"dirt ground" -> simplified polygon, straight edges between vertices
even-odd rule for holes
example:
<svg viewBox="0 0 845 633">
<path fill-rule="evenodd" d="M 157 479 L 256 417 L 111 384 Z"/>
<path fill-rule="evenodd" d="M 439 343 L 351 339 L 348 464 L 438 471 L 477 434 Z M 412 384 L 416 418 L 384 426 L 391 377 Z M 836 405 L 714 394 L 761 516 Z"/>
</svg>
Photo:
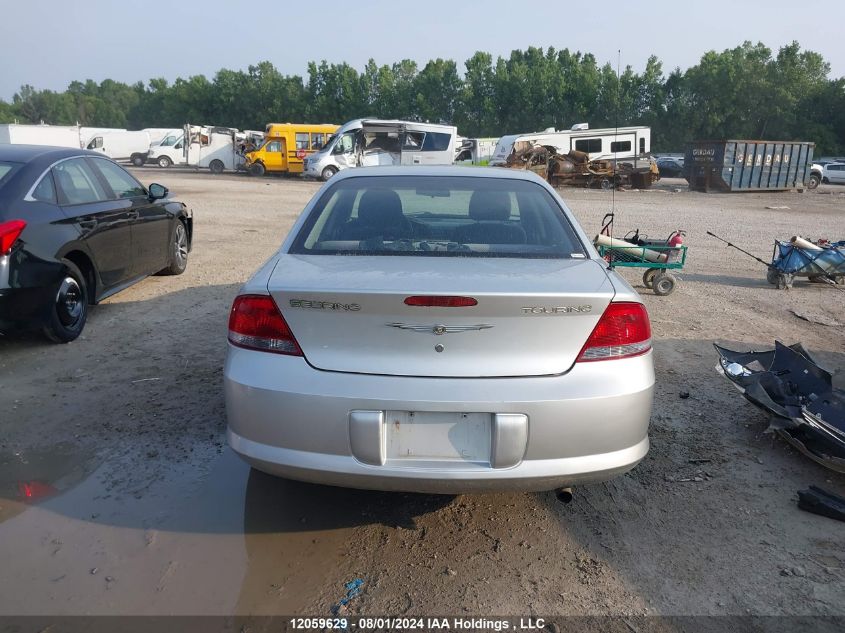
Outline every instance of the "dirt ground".
<svg viewBox="0 0 845 633">
<path fill-rule="evenodd" d="M 798 510 L 795 491 L 813 483 L 845 495 L 845 477 L 820 468 L 765 431 L 768 420 L 715 371 L 714 341 L 749 350 L 800 341 L 845 383 L 845 292 L 800 280 L 790 292 L 769 286 L 762 266 L 705 234 L 708 229 L 769 260 L 773 239 L 793 236 L 845 238 L 845 187 L 825 186 L 807 193 L 709 195 L 687 192 L 684 180 L 665 180 L 649 192 L 616 192 L 617 235 L 636 228 L 656 238 L 685 228 L 690 255 L 675 294 L 661 299 L 644 288 L 637 268 L 622 273 L 642 294 L 653 321 L 657 383 L 649 456 L 632 473 L 605 484 L 577 488 L 573 503 L 562 506 L 551 493 L 447 497 L 343 490 L 290 482 L 252 472 L 225 447 L 221 370 L 226 348 L 226 314 L 240 284 L 272 253 L 319 184 L 297 180 L 142 169 L 135 172 L 144 183 L 161 182 L 195 211 L 195 241 L 187 272 L 180 277 L 152 277 L 94 307 L 83 337 L 61 347 L 32 336 L 0 341 L 0 614 L 328 614 L 346 593 L 344 583 L 360 577 L 362 593 L 348 603 L 351 614 L 711 614 L 845 615 L 845 530 L 843 524 Z M 596 233 L 613 200 L 608 192 L 564 188 L 561 193 L 589 233 Z"/>
</svg>

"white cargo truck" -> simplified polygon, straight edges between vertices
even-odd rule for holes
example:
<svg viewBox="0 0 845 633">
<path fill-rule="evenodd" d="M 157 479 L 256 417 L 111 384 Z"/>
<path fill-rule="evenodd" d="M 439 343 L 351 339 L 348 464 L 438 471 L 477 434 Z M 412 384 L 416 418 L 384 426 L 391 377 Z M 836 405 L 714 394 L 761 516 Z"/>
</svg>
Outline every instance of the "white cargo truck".
<svg viewBox="0 0 845 633">
<path fill-rule="evenodd" d="M 456 150 L 455 164 L 468 165 L 487 165 L 494 154 L 498 140 L 498 138 L 461 138 Z"/>
<path fill-rule="evenodd" d="M 185 125 L 185 138 L 187 139 L 186 158 L 187 165 L 199 168 L 207 168 L 213 173 L 217 174 L 227 171 L 235 171 L 244 163 L 244 157 L 239 151 L 238 130 L 232 128 L 208 126 Z"/>
<path fill-rule="evenodd" d="M 79 128 L 75 126 L 65 126 L 18 124 L 1 124 L 0 129 L 0 144 L 25 144 L 80 148 L 80 141 Z"/>
</svg>

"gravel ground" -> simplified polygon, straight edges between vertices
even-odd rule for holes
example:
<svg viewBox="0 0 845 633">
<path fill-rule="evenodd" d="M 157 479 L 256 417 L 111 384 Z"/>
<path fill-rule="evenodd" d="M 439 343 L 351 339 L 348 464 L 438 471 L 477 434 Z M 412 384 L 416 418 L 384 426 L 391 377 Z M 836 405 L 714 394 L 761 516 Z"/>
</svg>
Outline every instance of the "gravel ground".
<svg viewBox="0 0 845 633">
<path fill-rule="evenodd" d="M 845 237 L 845 187 L 825 186 L 807 193 L 709 195 L 687 192 L 684 181 L 666 180 L 650 191 L 615 193 L 617 236 L 635 228 L 656 238 L 686 229 L 689 258 L 676 293 L 661 299 L 642 287 L 641 269 L 622 273 L 643 295 L 654 329 L 658 381 L 648 457 L 632 473 L 605 484 L 576 489 L 574 502 L 564 507 L 549 493 L 449 497 L 341 490 L 279 480 L 251 471 L 225 448 L 221 377 L 228 308 L 240 284 L 275 250 L 318 184 L 292 179 L 214 176 L 175 170 L 138 169 L 142 182 L 160 181 L 195 211 L 195 241 L 187 272 L 179 277 L 152 277 L 96 306 L 82 338 L 59 347 L 32 336 L 0 341 L 0 614 L 329 614 L 351 578 L 363 579 L 362 594 L 350 601 L 349 612 L 367 614 L 758 614 L 845 615 L 845 534 L 842 524 L 797 510 L 796 490 L 813 483 L 845 495 L 845 477 L 820 468 L 765 431 L 768 421 L 715 372 L 713 341 L 750 349 L 800 341 L 845 383 L 845 335 L 842 327 L 821 324 L 845 321 L 845 292 L 800 280 L 791 291 L 778 291 L 766 282 L 764 267 L 705 234 L 708 229 L 769 260 L 774 237 Z M 589 233 L 595 233 L 615 200 L 606 192 L 565 188 L 560 192 Z M 47 493 L 39 503 L 24 503 L 19 481 L 40 482 L 32 490 Z"/>
</svg>

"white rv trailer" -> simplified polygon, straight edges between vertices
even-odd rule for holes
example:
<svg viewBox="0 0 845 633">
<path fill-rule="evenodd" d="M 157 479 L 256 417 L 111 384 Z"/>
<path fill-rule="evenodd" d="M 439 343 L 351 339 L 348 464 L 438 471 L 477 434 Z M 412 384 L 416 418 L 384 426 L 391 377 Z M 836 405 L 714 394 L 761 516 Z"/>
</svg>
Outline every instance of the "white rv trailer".
<svg viewBox="0 0 845 633">
<path fill-rule="evenodd" d="M 145 164 L 150 145 L 150 137 L 146 131 L 112 130 L 114 131 L 96 132 L 85 140 L 84 136 L 83 145 L 85 149 L 103 153 L 114 160 L 130 160 L 134 165 L 139 166 Z"/>
<path fill-rule="evenodd" d="M 603 159 L 608 160 L 636 159 L 650 153 L 650 128 L 646 126 L 636 126 L 615 128 L 589 129 L 587 124 L 577 124 L 570 130 L 558 131 L 551 128 L 541 132 L 503 136 L 499 140 L 490 163 L 491 167 L 505 165 L 509 156 L 516 151 L 535 145 L 554 146 L 559 153 L 565 154 L 572 150 L 583 152 L 589 155 L 589 160 Z"/>
<path fill-rule="evenodd" d="M 1 124 L 0 129 L 0 144 L 19 144 L 46 145 L 64 147 L 80 148 L 80 137 L 79 128 L 75 126 L 36 125 L 26 124 Z"/>
<path fill-rule="evenodd" d="M 454 162 L 457 130 L 454 126 L 393 120 L 357 119 L 343 124 L 320 150 L 306 157 L 304 161 L 304 175 L 326 180 L 342 169 L 360 166 L 391 165 L 448 165 Z"/>
</svg>

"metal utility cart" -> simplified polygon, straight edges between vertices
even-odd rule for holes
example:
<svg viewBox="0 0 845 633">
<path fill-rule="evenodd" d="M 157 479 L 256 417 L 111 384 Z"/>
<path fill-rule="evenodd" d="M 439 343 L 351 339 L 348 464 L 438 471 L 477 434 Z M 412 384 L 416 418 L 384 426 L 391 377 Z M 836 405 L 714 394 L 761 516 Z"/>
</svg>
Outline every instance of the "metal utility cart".
<svg viewBox="0 0 845 633">
<path fill-rule="evenodd" d="M 615 267 L 631 267 L 646 268 L 643 274 L 643 284 L 659 296 L 665 296 L 672 293 L 679 281 L 677 277 L 669 271 L 682 269 L 686 259 L 687 247 L 683 245 L 670 245 L 670 240 L 679 232 L 675 232 L 665 240 L 636 239 L 636 243 L 632 242 L 630 246 L 620 245 L 617 239 L 612 246 L 598 245 L 599 254 L 607 261 Z M 627 240 L 631 234 L 627 234 Z"/>
<path fill-rule="evenodd" d="M 779 289 L 786 289 L 791 288 L 796 277 L 806 277 L 813 281 L 834 284 L 845 284 L 845 240 L 824 246 L 816 246 L 812 249 L 799 246 L 790 241 L 775 240 L 772 261 L 767 270 L 767 281 Z"/>
</svg>

